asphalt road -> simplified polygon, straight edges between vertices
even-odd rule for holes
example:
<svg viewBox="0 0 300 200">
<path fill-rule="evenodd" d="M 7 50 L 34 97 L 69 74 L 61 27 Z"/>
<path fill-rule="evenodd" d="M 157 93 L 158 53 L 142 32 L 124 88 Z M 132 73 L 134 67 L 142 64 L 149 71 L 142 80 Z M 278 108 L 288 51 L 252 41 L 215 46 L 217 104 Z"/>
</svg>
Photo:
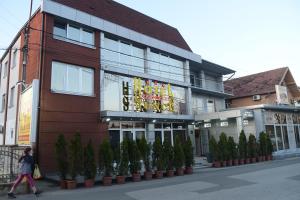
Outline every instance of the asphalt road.
<svg viewBox="0 0 300 200">
<path fill-rule="evenodd" d="M 45 192 L 37 199 L 50 200 L 64 200 L 68 199 L 77 200 L 152 200 L 160 199 L 165 200 L 258 200 L 300 200 L 300 158 L 293 158 L 291 159 L 274 161 L 221 169 L 215 169 L 209 168 L 199 170 L 192 175 L 186 175 L 182 177 L 165 178 L 160 180 L 144 181 L 137 183 L 128 183 L 124 185 L 115 185 L 111 187 L 104 187 L 99 185 L 89 189 L 82 188 L 71 191 L 63 190 L 57 190 L 49 192 Z M 24 200 L 35 199 L 34 195 L 20 195 L 17 199 Z"/>
</svg>

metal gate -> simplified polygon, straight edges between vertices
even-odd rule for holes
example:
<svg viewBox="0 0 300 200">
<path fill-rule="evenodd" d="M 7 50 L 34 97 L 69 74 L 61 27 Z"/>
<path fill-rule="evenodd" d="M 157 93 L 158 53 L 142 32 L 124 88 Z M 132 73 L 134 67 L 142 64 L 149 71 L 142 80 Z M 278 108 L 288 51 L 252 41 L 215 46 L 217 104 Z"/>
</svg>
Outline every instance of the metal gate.
<svg viewBox="0 0 300 200">
<path fill-rule="evenodd" d="M 0 184 L 7 184 L 12 182 L 17 177 L 19 170 L 19 165 L 18 161 L 20 157 L 21 157 L 25 147 L 13 146 L 0 146 Z"/>
</svg>

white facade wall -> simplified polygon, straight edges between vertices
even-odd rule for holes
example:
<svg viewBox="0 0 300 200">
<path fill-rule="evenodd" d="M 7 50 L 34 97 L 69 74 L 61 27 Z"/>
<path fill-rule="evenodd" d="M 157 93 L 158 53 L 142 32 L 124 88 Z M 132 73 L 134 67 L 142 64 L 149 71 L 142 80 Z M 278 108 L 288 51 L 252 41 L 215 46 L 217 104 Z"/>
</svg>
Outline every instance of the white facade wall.
<svg viewBox="0 0 300 200">
<path fill-rule="evenodd" d="M 0 145 L 3 145 L 4 143 L 4 131 L 5 133 L 4 127 L 5 109 L 4 110 L 1 108 L 5 107 L 3 105 L 3 95 L 6 94 L 7 90 L 7 80 L 8 76 L 4 77 L 5 63 L 9 63 L 9 52 L 3 60 L 1 64 L 1 75 L 0 80 L 1 84 L 0 89 L 0 124 L 3 130 L 1 134 L 0 132 Z"/>
</svg>

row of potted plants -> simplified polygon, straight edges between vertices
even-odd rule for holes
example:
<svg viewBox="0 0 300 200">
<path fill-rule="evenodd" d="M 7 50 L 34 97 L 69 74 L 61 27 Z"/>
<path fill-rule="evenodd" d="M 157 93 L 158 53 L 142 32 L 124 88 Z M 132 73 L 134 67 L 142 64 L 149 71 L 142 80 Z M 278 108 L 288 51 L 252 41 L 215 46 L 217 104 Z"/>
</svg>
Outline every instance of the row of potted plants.
<svg viewBox="0 0 300 200">
<path fill-rule="evenodd" d="M 176 175 L 190 174 L 193 172 L 192 167 L 194 163 L 193 150 L 192 144 L 189 137 L 185 141 L 181 141 L 179 137 L 176 137 L 173 147 L 167 140 L 162 143 L 158 137 L 153 144 L 147 142 L 145 138 L 135 141 L 130 140 L 125 138 L 121 144 L 113 147 L 107 139 L 103 140 L 99 147 L 98 156 L 95 155 L 94 148 L 90 140 L 87 145 L 83 147 L 81 143 L 81 138 L 79 133 L 76 133 L 68 144 L 64 136 L 65 135 L 59 135 L 55 146 L 57 162 L 61 180 L 61 188 L 73 189 L 77 186 L 76 178 L 80 175 L 84 176 L 86 187 L 93 187 L 97 173 L 103 177 L 102 180 L 103 185 L 107 186 L 112 184 L 113 177 L 115 177 L 117 184 L 124 184 L 127 178 L 129 178 L 133 181 L 141 181 L 141 169 L 143 164 L 145 170 L 143 175 L 145 180 L 149 180 L 153 178 L 153 173 L 155 178 L 162 178 L 164 174 L 169 177 L 174 176 L 176 169 Z M 98 158 L 98 162 L 96 162 L 96 157 Z"/>
<path fill-rule="evenodd" d="M 252 134 L 249 135 L 248 142 L 245 134 L 243 129 L 240 134 L 238 144 L 235 143 L 234 138 L 230 136 L 228 138 L 225 133 L 221 133 L 218 143 L 214 137 L 211 137 L 209 143 L 209 148 L 213 163 L 213 167 L 223 167 L 235 165 L 240 165 L 252 163 L 259 162 L 267 160 L 272 160 L 273 145 L 269 136 L 265 133 L 261 132 L 259 136 L 259 140 L 257 141 L 255 136 Z"/>
</svg>

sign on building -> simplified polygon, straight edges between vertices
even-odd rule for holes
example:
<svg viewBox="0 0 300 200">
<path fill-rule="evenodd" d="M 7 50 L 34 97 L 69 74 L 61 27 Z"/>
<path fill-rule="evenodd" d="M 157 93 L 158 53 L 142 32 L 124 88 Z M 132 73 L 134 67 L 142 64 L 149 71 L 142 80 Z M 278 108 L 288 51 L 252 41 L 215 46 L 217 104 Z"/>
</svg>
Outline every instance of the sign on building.
<svg viewBox="0 0 300 200">
<path fill-rule="evenodd" d="M 278 104 L 289 104 L 288 94 L 287 89 L 287 87 L 279 85 L 275 85 L 275 86 L 277 101 Z"/>
<path fill-rule="evenodd" d="M 30 145 L 31 143 L 36 142 L 36 133 L 37 119 L 38 97 L 39 88 L 38 87 L 38 80 L 34 80 L 31 86 L 26 89 L 21 95 L 20 97 L 19 110 L 18 137 L 17 141 L 18 145 Z"/>
</svg>

